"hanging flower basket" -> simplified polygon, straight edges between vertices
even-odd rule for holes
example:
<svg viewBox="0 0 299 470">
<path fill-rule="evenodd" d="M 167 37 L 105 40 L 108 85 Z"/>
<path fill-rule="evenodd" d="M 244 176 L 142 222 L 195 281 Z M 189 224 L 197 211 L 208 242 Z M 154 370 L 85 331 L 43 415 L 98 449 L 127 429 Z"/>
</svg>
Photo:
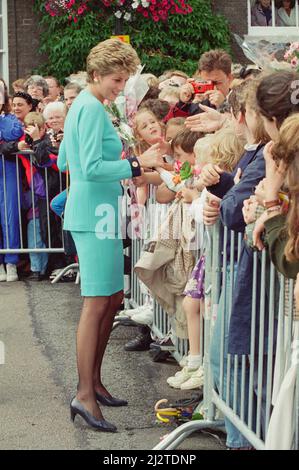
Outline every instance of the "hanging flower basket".
<svg viewBox="0 0 299 470">
<path fill-rule="evenodd" d="M 179 14 L 186 15 L 192 13 L 192 7 L 188 4 L 188 0 L 48 0 L 45 4 L 46 11 L 52 16 L 59 16 L 66 15 L 75 22 L 89 10 L 96 11 L 107 14 L 113 14 L 116 18 L 130 21 L 139 15 L 154 21 L 166 21 L 169 15 Z"/>
</svg>

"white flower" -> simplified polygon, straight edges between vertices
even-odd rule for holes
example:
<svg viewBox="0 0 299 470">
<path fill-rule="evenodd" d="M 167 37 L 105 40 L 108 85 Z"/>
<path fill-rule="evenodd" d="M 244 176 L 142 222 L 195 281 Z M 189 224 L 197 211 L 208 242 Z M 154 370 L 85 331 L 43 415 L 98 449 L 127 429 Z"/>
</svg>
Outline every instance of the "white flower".
<svg viewBox="0 0 299 470">
<path fill-rule="evenodd" d="M 133 4 L 132 2 L 132 7 L 133 9 L 137 9 L 137 8 L 139 5 L 140 4 L 139 0 L 134 0 Z"/>
<path fill-rule="evenodd" d="M 124 18 L 126 21 L 130 21 L 131 19 L 131 14 L 129 13 L 125 13 Z"/>
<path fill-rule="evenodd" d="M 141 0 L 142 4 L 143 7 L 146 8 L 150 5 L 150 2 L 147 0 Z"/>
<path fill-rule="evenodd" d="M 115 15 L 119 20 L 122 16 L 122 13 L 119 9 L 115 14 Z"/>
</svg>

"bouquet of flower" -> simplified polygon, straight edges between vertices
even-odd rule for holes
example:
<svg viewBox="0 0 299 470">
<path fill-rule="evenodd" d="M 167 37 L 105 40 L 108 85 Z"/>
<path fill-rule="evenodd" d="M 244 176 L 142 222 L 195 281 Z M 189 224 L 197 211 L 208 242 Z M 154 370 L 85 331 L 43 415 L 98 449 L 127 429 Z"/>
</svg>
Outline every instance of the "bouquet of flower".
<svg viewBox="0 0 299 470">
<path fill-rule="evenodd" d="M 262 70 L 276 71 L 281 70 L 290 70 L 291 66 L 286 59 L 284 55 L 287 45 L 287 39 L 283 40 L 283 38 L 279 39 L 270 37 L 266 39 L 262 39 L 258 37 L 247 37 L 243 39 L 236 34 L 234 34 L 235 40 L 242 49 L 245 56 Z"/>
<path fill-rule="evenodd" d="M 123 19 L 128 22 L 136 15 L 140 14 L 146 18 L 149 18 L 156 22 L 161 20 L 166 21 L 169 15 L 176 14 L 181 14 L 185 15 L 192 12 L 192 7 L 188 5 L 187 0 L 49 0 L 45 3 L 45 7 L 50 16 L 55 16 L 68 14 L 70 19 L 77 23 L 79 17 L 87 12 L 88 10 L 99 11 L 109 14 L 113 14 L 119 19 Z"/>
<path fill-rule="evenodd" d="M 175 174 L 172 179 L 175 185 L 184 182 L 184 186 L 186 186 L 188 182 L 188 186 L 193 186 L 195 177 L 199 176 L 201 170 L 197 167 L 192 167 L 190 163 L 188 162 L 183 163 L 178 160 L 178 161 L 175 162 L 174 167 Z"/>
<path fill-rule="evenodd" d="M 286 52 L 284 56 L 284 58 L 287 62 L 291 64 L 291 66 L 299 72 L 299 42 L 293 42 L 290 46 L 288 50 Z"/>
<path fill-rule="evenodd" d="M 176 161 L 174 165 L 174 172 L 171 172 L 164 169 L 158 169 L 160 175 L 162 179 L 169 189 L 175 192 L 181 191 L 183 187 L 193 187 L 195 182 L 195 178 L 199 176 L 201 170 L 197 167 L 192 165 L 188 162 L 184 162 Z"/>
</svg>

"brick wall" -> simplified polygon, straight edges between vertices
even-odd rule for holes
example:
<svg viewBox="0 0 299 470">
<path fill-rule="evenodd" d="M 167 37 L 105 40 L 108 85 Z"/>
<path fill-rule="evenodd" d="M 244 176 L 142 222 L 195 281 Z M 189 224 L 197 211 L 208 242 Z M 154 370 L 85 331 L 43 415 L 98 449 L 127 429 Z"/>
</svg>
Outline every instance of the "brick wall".
<svg viewBox="0 0 299 470">
<path fill-rule="evenodd" d="M 224 15 L 228 20 L 231 33 L 236 33 L 242 37 L 246 34 L 248 34 L 248 21 L 247 0 L 212 0 L 213 9 L 216 13 L 220 13 Z M 239 46 L 237 45 L 235 40 L 232 35 L 231 42 L 234 61 L 244 63 L 248 62 Z"/>
<path fill-rule="evenodd" d="M 10 84 L 18 78 L 30 75 L 33 69 L 43 62 L 43 57 L 37 53 L 39 45 L 39 28 L 37 15 L 33 11 L 34 0 L 8 0 L 8 23 L 9 45 L 9 62 Z M 215 12 L 223 14 L 229 21 L 230 28 L 232 33 L 236 32 L 241 35 L 247 34 L 247 0 L 212 0 L 212 4 Z M 232 37 L 232 48 L 235 61 L 247 62 L 241 50 Z"/>
<path fill-rule="evenodd" d="M 8 17 L 9 65 L 10 83 L 11 83 L 18 78 L 25 77 L 31 74 L 32 70 L 42 62 L 42 58 L 37 52 L 39 45 L 39 38 L 38 19 L 36 15 L 33 11 L 34 0 L 8 0 Z"/>
</svg>

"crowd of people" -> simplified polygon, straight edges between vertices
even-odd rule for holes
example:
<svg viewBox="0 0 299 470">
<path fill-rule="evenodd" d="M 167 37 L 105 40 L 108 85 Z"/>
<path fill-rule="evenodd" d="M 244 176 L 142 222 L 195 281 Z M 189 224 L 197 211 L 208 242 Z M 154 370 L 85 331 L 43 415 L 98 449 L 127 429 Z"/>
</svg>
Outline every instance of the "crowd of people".
<svg viewBox="0 0 299 470">
<path fill-rule="evenodd" d="M 82 247 L 96 242 L 86 237 L 93 229 L 71 218 L 78 209 L 74 201 L 80 204 L 82 213 L 90 211 L 90 202 L 84 202 L 85 183 L 104 185 L 109 193 L 115 181 L 121 181 L 125 191 L 128 185 L 127 178 L 132 178 L 131 199 L 138 208 L 149 205 L 151 187 L 155 187 L 155 202 L 168 207 L 184 207 L 184 216 L 191 226 L 195 220 L 200 242 L 180 271 L 175 271 L 182 242 L 179 236 L 173 256 L 163 260 L 163 241 L 155 247 L 160 262 L 152 277 L 140 275 L 148 300 L 144 306 L 123 312 L 141 326 L 138 336 L 124 346 L 127 351 L 139 351 L 148 349 L 152 340 L 150 326 L 153 320 L 152 297 L 160 298 L 159 294 L 171 281 L 182 300 L 181 309 L 184 315 L 189 341 L 189 352 L 180 372 L 166 380 L 170 386 L 182 390 L 192 390 L 203 386 L 202 350 L 200 324 L 204 314 L 206 229 L 220 220 L 223 225 L 243 235 L 240 255 L 235 264 L 236 275 L 230 316 L 225 305 L 226 352 L 239 355 L 249 355 L 251 339 L 251 318 L 254 250 L 266 249 L 277 270 L 288 278 L 296 279 L 294 319 L 298 318 L 299 300 L 299 192 L 297 179 L 299 171 L 299 102 L 292 85 L 298 82 L 299 74 L 294 71 L 263 72 L 255 67 L 233 67 L 232 60 L 227 52 L 220 50 L 208 51 L 201 56 L 193 78 L 178 70 L 166 71 L 160 78 L 148 73 L 143 76 L 149 87 L 131 123 L 135 141 L 128 164 L 106 168 L 104 159 L 96 162 L 97 149 L 91 135 L 97 115 L 103 112 L 94 98 L 101 102 L 115 99 L 131 73 L 136 69 L 136 57 L 125 71 L 119 70 L 113 86 L 104 79 L 113 75 L 110 68 L 108 74 L 95 64 L 104 53 L 99 49 L 89 56 L 88 84 L 85 90 L 75 81 L 70 81 L 63 89 L 56 78 L 35 76 L 12 83 L 14 93 L 11 97 L 4 82 L 5 97 L 0 116 L 0 150 L 3 160 L 0 170 L 0 213 L 1 247 L 15 249 L 21 247 L 20 198 L 29 248 L 61 247 L 61 220 L 67 198 L 66 183 L 66 159 L 70 163 L 71 195 L 67 214 L 66 229 L 71 231 L 74 238 L 84 279 L 82 295 L 86 297 L 109 296 L 112 316 L 121 302 L 121 295 L 112 300 L 121 290 L 121 281 L 112 289 L 107 279 L 121 268 L 104 259 L 113 249 L 119 253 L 120 247 L 107 245 L 102 260 L 105 270 L 99 265 L 90 275 L 105 278 L 101 292 L 90 277 L 87 261 L 91 255 Z M 87 332 L 81 324 L 78 346 L 80 383 L 77 396 L 71 403 L 72 417 L 80 413 L 91 426 L 101 430 L 113 432 L 117 429 L 104 420 L 90 394 L 91 381 L 87 365 L 82 358 Z M 51 255 L 31 252 L 30 257 L 31 280 L 42 280 L 49 271 L 63 267 L 67 261 L 63 256 Z M 222 317 L 218 314 L 211 343 L 211 365 L 216 386 L 219 386 L 219 353 Z M 19 260 L 15 253 L 0 257 L 0 281 L 14 281 L 18 279 L 17 267 Z M 250 442 L 226 419 L 227 443 L 228 448 L 251 448 Z M 97 401 L 108 406 L 125 406 L 127 402 L 111 397 L 98 376 L 95 380 Z M 259 0 L 254 8 L 257 24 L 261 23 L 260 15 L 270 25 L 270 1 Z M 79 170 L 70 156 L 82 142 L 89 153 Z M 102 125 L 108 136 L 97 143 L 107 154 L 107 145 L 115 145 L 107 119 L 104 113 Z M 283 19 L 282 8 L 290 18 L 295 2 L 283 1 L 277 15 Z M 102 302 L 86 304 L 85 311 L 95 309 L 100 313 L 108 307 Z M 111 324 L 103 325 L 103 333 L 108 342 Z M 91 111 L 80 121 L 87 103 Z M 64 123 L 67 115 L 67 136 L 64 140 Z M 231 273 L 228 268 L 225 282 L 229 285 Z M 218 304 L 223 306 L 225 285 Z M 105 203 L 108 199 L 101 193 L 99 201 Z M 95 365 L 97 372 L 101 367 L 101 361 Z M 100 353 L 102 361 L 106 343 Z M 142 257 L 137 266 L 143 268 Z"/>
</svg>

